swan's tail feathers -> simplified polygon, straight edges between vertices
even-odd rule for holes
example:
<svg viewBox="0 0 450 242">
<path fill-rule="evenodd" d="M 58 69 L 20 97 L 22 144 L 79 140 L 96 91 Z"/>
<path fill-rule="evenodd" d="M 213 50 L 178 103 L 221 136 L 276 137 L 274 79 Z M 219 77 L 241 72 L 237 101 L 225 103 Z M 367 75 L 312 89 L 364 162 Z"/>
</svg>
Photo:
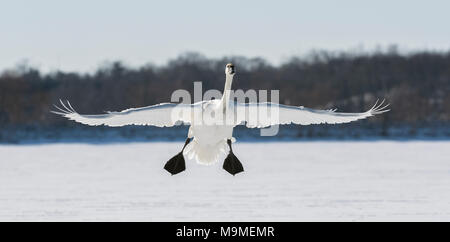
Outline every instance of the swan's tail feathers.
<svg viewBox="0 0 450 242">
<path fill-rule="evenodd" d="M 187 145 L 184 152 L 188 159 L 195 159 L 199 164 L 206 165 L 211 165 L 219 161 L 224 159 L 228 151 L 227 149 L 226 140 L 222 141 L 215 144 L 202 144 L 198 143 L 194 137 L 194 140 Z"/>
</svg>

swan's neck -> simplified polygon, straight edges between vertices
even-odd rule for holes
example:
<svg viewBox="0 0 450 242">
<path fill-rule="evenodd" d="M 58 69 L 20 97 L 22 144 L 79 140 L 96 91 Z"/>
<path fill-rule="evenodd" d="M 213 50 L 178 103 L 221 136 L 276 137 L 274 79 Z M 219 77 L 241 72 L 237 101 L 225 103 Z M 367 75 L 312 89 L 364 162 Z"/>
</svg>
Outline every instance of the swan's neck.
<svg viewBox="0 0 450 242">
<path fill-rule="evenodd" d="M 223 96 L 222 99 L 222 103 L 224 107 L 224 111 L 228 108 L 230 100 L 231 87 L 233 79 L 233 76 L 231 75 L 226 75 L 226 79 Z"/>
</svg>

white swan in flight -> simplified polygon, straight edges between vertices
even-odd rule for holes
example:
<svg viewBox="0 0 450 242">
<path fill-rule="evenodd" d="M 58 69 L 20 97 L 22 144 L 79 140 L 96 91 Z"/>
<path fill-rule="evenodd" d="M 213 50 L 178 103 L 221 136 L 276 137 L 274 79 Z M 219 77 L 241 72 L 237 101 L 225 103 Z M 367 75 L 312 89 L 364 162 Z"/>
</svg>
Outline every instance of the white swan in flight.
<svg viewBox="0 0 450 242">
<path fill-rule="evenodd" d="M 54 113 L 83 124 L 94 126 L 103 125 L 114 127 L 129 125 L 150 125 L 160 127 L 171 127 L 181 123 L 190 124 L 187 138 L 182 151 L 168 161 L 164 167 L 168 171 L 173 175 L 185 170 L 185 164 L 184 155 L 197 160 L 201 164 L 211 164 L 228 154 L 224 161 L 223 168 L 234 175 L 244 170 L 241 163 L 233 153 L 231 145 L 235 140 L 232 135 L 234 126 L 245 125 L 250 128 L 261 128 L 281 124 L 294 124 L 305 125 L 326 123 L 331 124 L 346 123 L 369 117 L 389 111 L 383 103 L 377 104 L 367 111 L 360 113 L 343 113 L 332 110 L 319 110 L 273 103 L 238 103 L 230 100 L 231 85 L 235 74 L 235 67 L 231 63 L 226 65 L 225 72 L 226 76 L 224 92 L 221 99 L 204 101 L 191 104 L 164 103 L 146 107 L 126 109 L 120 112 L 110 112 L 98 115 L 82 115 L 76 112 L 69 102 L 64 103 L 60 100 L 62 107 L 54 106 L 60 111 L 51 111 Z M 268 111 L 271 115 L 261 118 L 258 114 L 263 109 Z M 208 113 L 209 122 L 205 121 Z"/>
</svg>

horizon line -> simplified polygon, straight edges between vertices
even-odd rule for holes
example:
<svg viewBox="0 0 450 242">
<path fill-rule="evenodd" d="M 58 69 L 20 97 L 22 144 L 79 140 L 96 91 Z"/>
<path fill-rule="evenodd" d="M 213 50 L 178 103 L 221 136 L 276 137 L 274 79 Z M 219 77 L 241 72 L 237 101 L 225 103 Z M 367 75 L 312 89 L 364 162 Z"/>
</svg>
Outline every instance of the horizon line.
<svg viewBox="0 0 450 242">
<path fill-rule="evenodd" d="M 91 70 L 64 70 L 64 68 L 44 68 L 38 64 L 34 63 L 28 58 L 22 58 L 12 67 L 7 67 L 0 70 L 0 76 L 10 73 L 14 73 L 19 74 L 24 73 L 30 70 L 35 70 L 44 75 L 58 73 L 63 73 L 92 74 L 106 67 L 109 67 L 116 63 L 131 70 L 136 70 L 148 67 L 163 68 L 169 66 L 170 63 L 184 58 L 192 58 L 192 60 L 198 60 L 219 61 L 225 59 L 229 59 L 223 61 L 228 62 L 234 59 L 240 58 L 241 60 L 252 61 L 258 60 L 271 67 L 280 67 L 296 59 L 301 61 L 313 63 L 319 60 L 313 60 L 313 58 L 325 55 L 331 59 L 341 58 L 345 57 L 350 58 L 354 58 L 381 55 L 386 55 L 395 54 L 403 57 L 407 57 L 425 53 L 444 55 L 450 54 L 450 48 L 422 48 L 408 49 L 400 47 L 396 44 L 391 44 L 386 46 L 379 46 L 369 49 L 359 46 L 346 49 L 334 50 L 323 48 L 313 48 L 301 54 L 293 54 L 276 63 L 262 56 L 227 55 L 217 56 L 209 56 L 204 54 L 200 51 L 195 51 L 191 50 L 182 52 L 174 57 L 168 58 L 161 64 L 157 64 L 151 60 L 141 64 L 129 64 L 129 61 L 121 58 L 99 61 L 97 65 L 87 68 Z"/>
</svg>

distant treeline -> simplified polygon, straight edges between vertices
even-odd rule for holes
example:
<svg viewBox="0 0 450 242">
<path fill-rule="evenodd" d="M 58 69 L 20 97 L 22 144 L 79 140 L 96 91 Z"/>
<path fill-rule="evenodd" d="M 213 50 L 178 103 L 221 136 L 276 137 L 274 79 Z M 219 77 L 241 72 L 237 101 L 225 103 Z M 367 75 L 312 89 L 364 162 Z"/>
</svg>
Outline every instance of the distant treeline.
<svg viewBox="0 0 450 242">
<path fill-rule="evenodd" d="M 376 53 L 363 54 L 315 52 L 306 57 L 295 57 L 280 65 L 275 66 L 260 58 L 233 57 L 217 59 L 211 59 L 195 53 L 184 54 L 162 66 L 149 65 L 138 68 L 130 68 L 120 62 L 113 62 L 91 74 L 60 72 L 42 74 L 39 70 L 29 67 L 23 67 L 3 72 L 0 77 L 0 127 L 6 128 L 29 127 L 73 127 L 75 124 L 50 113 L 53 104 L 57 103 L 60 98 L 69 100 L 78 112 L 88 114 L 101 113 L 106 110 L 117 111 L 132 107 L 145 106 L 169 101 L 173 91 L 177 89 L 185 89 L 193 92 L 193 81 L 203 81 L 203 90 L 214 89 L 222 90 L 224 85 L 224 65 L 232 61 L 238 69 L 232 89 L 280 90 L 280 102 L 293 105 L 301 105 L 314 108 L 337 108 L 341 111 L 350 112 L 357 112 L 365 110 L 375 103 L 376 98 L 385 98 L 391 105 L 393 111 L 364 122 L 371 124 L 377 124 L 387 127 L 391 125 L 422 125 L 439 123 L 448 124 L 450 120 L 450 53 L 425 52 L 403 55 L 393 51 Z"/>
</svg>

